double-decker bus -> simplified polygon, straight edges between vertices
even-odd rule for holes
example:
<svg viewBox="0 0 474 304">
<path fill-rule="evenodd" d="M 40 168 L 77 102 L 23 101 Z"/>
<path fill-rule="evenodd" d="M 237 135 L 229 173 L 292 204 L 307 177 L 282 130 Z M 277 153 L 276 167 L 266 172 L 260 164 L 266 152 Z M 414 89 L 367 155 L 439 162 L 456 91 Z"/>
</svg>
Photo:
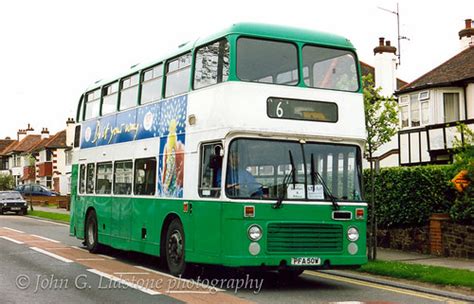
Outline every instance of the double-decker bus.
<svg viewBox="0 0 474 304">
<path fill-rule="evenodd" d="M 180 46 L 174 53 L 150 64 L 135 66 L 116 78 L 95 83 L 84 92 L 79 102 L 73 155 L 70 234 L 82 240 L 91 252 L 99 251 L 101 245 L 158 256 L 172 275 L 181 275 L 189 264 L 213 264 L 234 267 L 260 267 L 298 276 L 305 269 L 353 267 L 366 263 L 366 227 L 367 205 L 362 196 L 361 155 L 365 138 L 364 115 L 359 63 L 353 45 L 345 38 L 327 33 L 277 26 L 245 23 L 234 25 L 214 35 Z"/>
</svg>

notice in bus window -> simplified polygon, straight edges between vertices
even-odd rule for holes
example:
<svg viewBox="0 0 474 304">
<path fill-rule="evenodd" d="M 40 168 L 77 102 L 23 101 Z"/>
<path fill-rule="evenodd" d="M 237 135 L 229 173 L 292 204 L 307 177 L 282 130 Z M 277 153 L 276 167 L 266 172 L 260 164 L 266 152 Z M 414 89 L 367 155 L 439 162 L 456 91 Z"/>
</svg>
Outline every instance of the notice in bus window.
<svg viewBox="0 0 474 304">
<path fill-rule="evenodd" d="M 338 111 L 337 104 L 332 102 L 290 99 L 272 97 L 267 99 L 267 115 L 271 118 L 305 120 L 328 122 L 337 122 L 338 118 Z"/>
<path fill-rule="evenodd" d="M 298 184 L 292 185 L 294 184 L 290 184 L 287 188 L 287 198 L 290 199 L 305 199 L 305 193 L 304 189 L 305 185 L 303 184 Z"/>
<path fill-rule="evenodd" d="M 308 195 L 308 199 L 320 200 L 324 200 L 324 190 L 322 185 L 321 184 L 320 184 L 313 185 L 308 185 L 307 188 Z"/>
</svg>

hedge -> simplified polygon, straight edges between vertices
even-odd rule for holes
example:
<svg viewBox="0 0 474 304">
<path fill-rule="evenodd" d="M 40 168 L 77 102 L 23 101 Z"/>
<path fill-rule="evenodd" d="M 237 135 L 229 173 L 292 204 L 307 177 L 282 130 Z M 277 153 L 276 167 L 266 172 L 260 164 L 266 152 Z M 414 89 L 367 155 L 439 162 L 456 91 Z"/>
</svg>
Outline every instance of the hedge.
<svg viewBox="0 0 474 304">
<path fill-rule="evenodd" d="M 388 168 L 382 168 L 378 174 L 375 174 L 375 207 L 377 218 L 379 228 L 398 227 L 416 227 L 426 225 L 431 214 L 436 213 L 450 213 L 458 196 L 450 181 L 455 175 L 457 169 L 451 165 L 439 165 L 435 166 L 402 167 Z M 364 170 L 365 197 L 369 203 L 371 198 L 370 170 Z M 465 219 L 458 218 L 454 220 L 464 221 Z"/>
</svg>

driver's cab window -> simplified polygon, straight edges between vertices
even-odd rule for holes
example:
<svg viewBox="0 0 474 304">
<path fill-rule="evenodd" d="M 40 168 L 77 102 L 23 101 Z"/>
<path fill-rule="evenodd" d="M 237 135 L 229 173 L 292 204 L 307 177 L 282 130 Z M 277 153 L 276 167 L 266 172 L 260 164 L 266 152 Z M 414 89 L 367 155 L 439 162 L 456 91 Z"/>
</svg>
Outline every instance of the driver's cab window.
<svg viewBox="0 0 474 304">
<path fill-rule="evenodd" d="M 199 188 L 199 195 L 202 197 L 220 197 L 221 182 L 222 170 L 222 156 L 223 154 L 222 145 L 219 141 L 219 143 L 213 143 L 203 144 L 201 148 L 201 163 L 200 177 Z"/>
</svg>

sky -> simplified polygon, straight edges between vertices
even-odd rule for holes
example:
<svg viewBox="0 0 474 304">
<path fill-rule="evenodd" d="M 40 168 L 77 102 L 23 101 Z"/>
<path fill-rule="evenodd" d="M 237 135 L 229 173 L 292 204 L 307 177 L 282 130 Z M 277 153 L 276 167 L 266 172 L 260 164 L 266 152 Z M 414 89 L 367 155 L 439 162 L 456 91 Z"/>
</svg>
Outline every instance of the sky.
<svg viewBox="0 0 474 304">
<path fill-rule="evenodd" d="M 374 64 L 373 48 L 378 45 L 378 37 L 384 37 L 396 46 L 397 38 L 396 16 L 377 7 L 394 11 L 399 2 L 401 35 L 406 36 L 411 40 L 401 40 L 401 64 L 397 72 L 400 79 L 410 82 L 460 52 L 458 32 L 464 28 L 464 19 L 474 18 L 474 0 L 435 1 L 421 0 L 351 0 L 309 1 L 241 0 L 237 1 L 217 0 L 196 1 L 102 0 L 61 1 L 51 0 L 17 0 L 1 2 L 0 11 L 0 139 L 7 137 L 16 138 L 16 132 L 30 123 L 38 134 L 44 126 L 54 133 L 64 129 L 67 117 L 74 117 L 79 98 L 86 88 L 98 80 L 112 78 L 127 71 L 133 64 L 150 62 L 160 58 L 184 43 L 220 30 L 236 22 L 257 22 L 284 25 L 334 33 L 349 38 L 357 49 L 359 59 L 369 64 Z"/>
</svg>

